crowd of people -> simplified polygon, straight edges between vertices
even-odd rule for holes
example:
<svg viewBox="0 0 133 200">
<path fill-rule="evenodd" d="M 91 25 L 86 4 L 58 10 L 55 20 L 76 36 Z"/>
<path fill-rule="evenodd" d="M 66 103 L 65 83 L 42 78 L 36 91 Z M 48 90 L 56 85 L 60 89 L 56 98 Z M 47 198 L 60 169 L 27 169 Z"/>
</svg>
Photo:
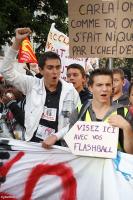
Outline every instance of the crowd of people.
<svg viewBox="0 0 133 200">
<path fill-rule="evenodd" d="M 51 52 L 45 52 L 40 58 L 38 62 L 39 68 L 39 73 L 35 76 L 27 75 L 17 72 L 14 67 L 13 64 L 18 52 L 21 43 L 31 32 L 29 28 L 20 28 L 16 30 L 16 36 L 14 41 L 3 61 L 3 62 L 0 68 L 0 72 L 4 78 L 4 82 L 2 82 L 0 89 L 0 137 L 8 137 L 35 142 L 41 142 L 44 148 L 49 148 L 53 145 L 68 146 L 63 139 L 64 136 L 77 120 L 81 120 L 89 122 L 92 121 L 106 121 L 111 125 L 119 128 L 119 142 L 118 149 L 124 152 L 132 154 L 133 152 L 133 83 L 130 83 L 129 88 L 125 91 L 122 90 L 125 82 L 123 69 L 116 68 L 112 70 L 102 68 L 96 69 L 87 76 L 83 67 L 75 62 L 67 67 L 67 81 L 60 79 L 61 67 L 61 60 L 58 54 Z"/>
</svg>

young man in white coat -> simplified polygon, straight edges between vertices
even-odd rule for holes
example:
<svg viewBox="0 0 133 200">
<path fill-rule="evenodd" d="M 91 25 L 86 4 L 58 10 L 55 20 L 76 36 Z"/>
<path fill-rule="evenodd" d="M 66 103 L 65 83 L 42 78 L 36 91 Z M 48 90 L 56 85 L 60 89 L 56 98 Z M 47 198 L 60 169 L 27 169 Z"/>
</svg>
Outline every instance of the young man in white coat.
<svg viewBox="0 0 133 200">
<path fill-rule="evenodd" d="M 69 127 L 66 126 L 69 122 L 69 117 L 73 110 L 76 108 L 79 101 L 79 96 L 73 85 L 66 82 L 60 79 L 61 67 L 61 62 L 60 58 L 57 53 L 51 52 L 47 52 L 42 55 L 39 61 L 40 72 L 44 78 L 40 79 L 34 77 L 28 76 L 17 72 L 14 68 L 13 64 L 18 52 L 21 43 L 32 31 L 28 28 L 17 28 L 16 31 L 16 36 L 12 46 L 5 57 L 2 65 L 0 70 L 4 77 L 9 83 L 13 85 L 21 91 L 26 95 L 25 116 L 25 125 L 26 131 L 25 136 L 25 140 L 28 141 L 40 142 L 43 141 L 43 145 L 44 147 L 50 144 L 54 144 L 59 141 L 62 136 L 63 132 Z M 65 127 L 65 130 L 61 128 Z"/>
</svg>

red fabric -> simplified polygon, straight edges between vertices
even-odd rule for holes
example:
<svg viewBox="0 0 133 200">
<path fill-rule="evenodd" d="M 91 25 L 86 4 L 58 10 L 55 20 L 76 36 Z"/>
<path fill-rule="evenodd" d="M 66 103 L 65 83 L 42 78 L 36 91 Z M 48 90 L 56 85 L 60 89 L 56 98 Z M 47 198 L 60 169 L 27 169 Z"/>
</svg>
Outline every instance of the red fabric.
<svg viewBox="0 0 133 200">
<path fill-rule="evenodd" d="M 33 49 L 30 42 L 28 38 L 27 38 L 24 40 L 23 41 L 20 47 L 18 57 L 18 62 L 21 63 L 38 63 L 37 60 L 37 59 L 33 51 Z"/>
</svg>

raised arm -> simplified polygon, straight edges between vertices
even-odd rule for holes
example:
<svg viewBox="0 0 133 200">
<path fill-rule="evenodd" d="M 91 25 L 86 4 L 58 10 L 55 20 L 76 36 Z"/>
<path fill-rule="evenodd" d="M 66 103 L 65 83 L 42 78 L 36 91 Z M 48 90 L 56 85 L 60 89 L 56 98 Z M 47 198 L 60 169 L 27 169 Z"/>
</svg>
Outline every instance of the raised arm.
<svg viewBox="0 0 133 200">
<path fill-rule="evenodd" d="M 33 82 L 36 80 L 32 77 L 26 76 L 25 74 L 19 73 L 19 72 L 15 70 L 14 63 L 16 62 L 16 58 L 18 51 L 19 48 L 21 43 L 31 32 L 29 28 L 20 28 L 16 29 L 16 36 L 13 43 L 11 48 L 9 50 L 4 58 L 4 59 L 0 67 L 0 72 L 8 83 L 15 86 L 15 87 L 21 91 L 25 94 L 27 94 L 28 90 L 29 92 L 33 84 Z"/>
</svg>

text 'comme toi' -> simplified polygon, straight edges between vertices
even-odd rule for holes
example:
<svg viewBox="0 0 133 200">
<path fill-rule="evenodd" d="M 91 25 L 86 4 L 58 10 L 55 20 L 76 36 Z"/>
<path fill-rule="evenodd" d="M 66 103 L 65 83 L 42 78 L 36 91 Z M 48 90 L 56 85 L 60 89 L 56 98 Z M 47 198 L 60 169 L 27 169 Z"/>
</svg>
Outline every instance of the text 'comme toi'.
<svg viewBox="0 0 133 200">
<path fill-rule="evenodd" d="M 133 18 L 123 17 L 125 18 L 121 18 L 120 22 L 119 20 L 119 27 L 118 25 L 118 19 L 116 18 L 106 18 L 102 19 L 98 18 L 89 18 L 89 19 L 87 18 L 83 19 L 81 18 L 77 20 L 73 19 L 70 21 L 70 25 L 73 29 L 80 28 L 101 28 L 103 27 L 113 29 L 111 28 L 118 29 L 116 28 L 121 27 L 124 29 L 130 28 L 129 29 L 133 28 Z"/>
</svg>

